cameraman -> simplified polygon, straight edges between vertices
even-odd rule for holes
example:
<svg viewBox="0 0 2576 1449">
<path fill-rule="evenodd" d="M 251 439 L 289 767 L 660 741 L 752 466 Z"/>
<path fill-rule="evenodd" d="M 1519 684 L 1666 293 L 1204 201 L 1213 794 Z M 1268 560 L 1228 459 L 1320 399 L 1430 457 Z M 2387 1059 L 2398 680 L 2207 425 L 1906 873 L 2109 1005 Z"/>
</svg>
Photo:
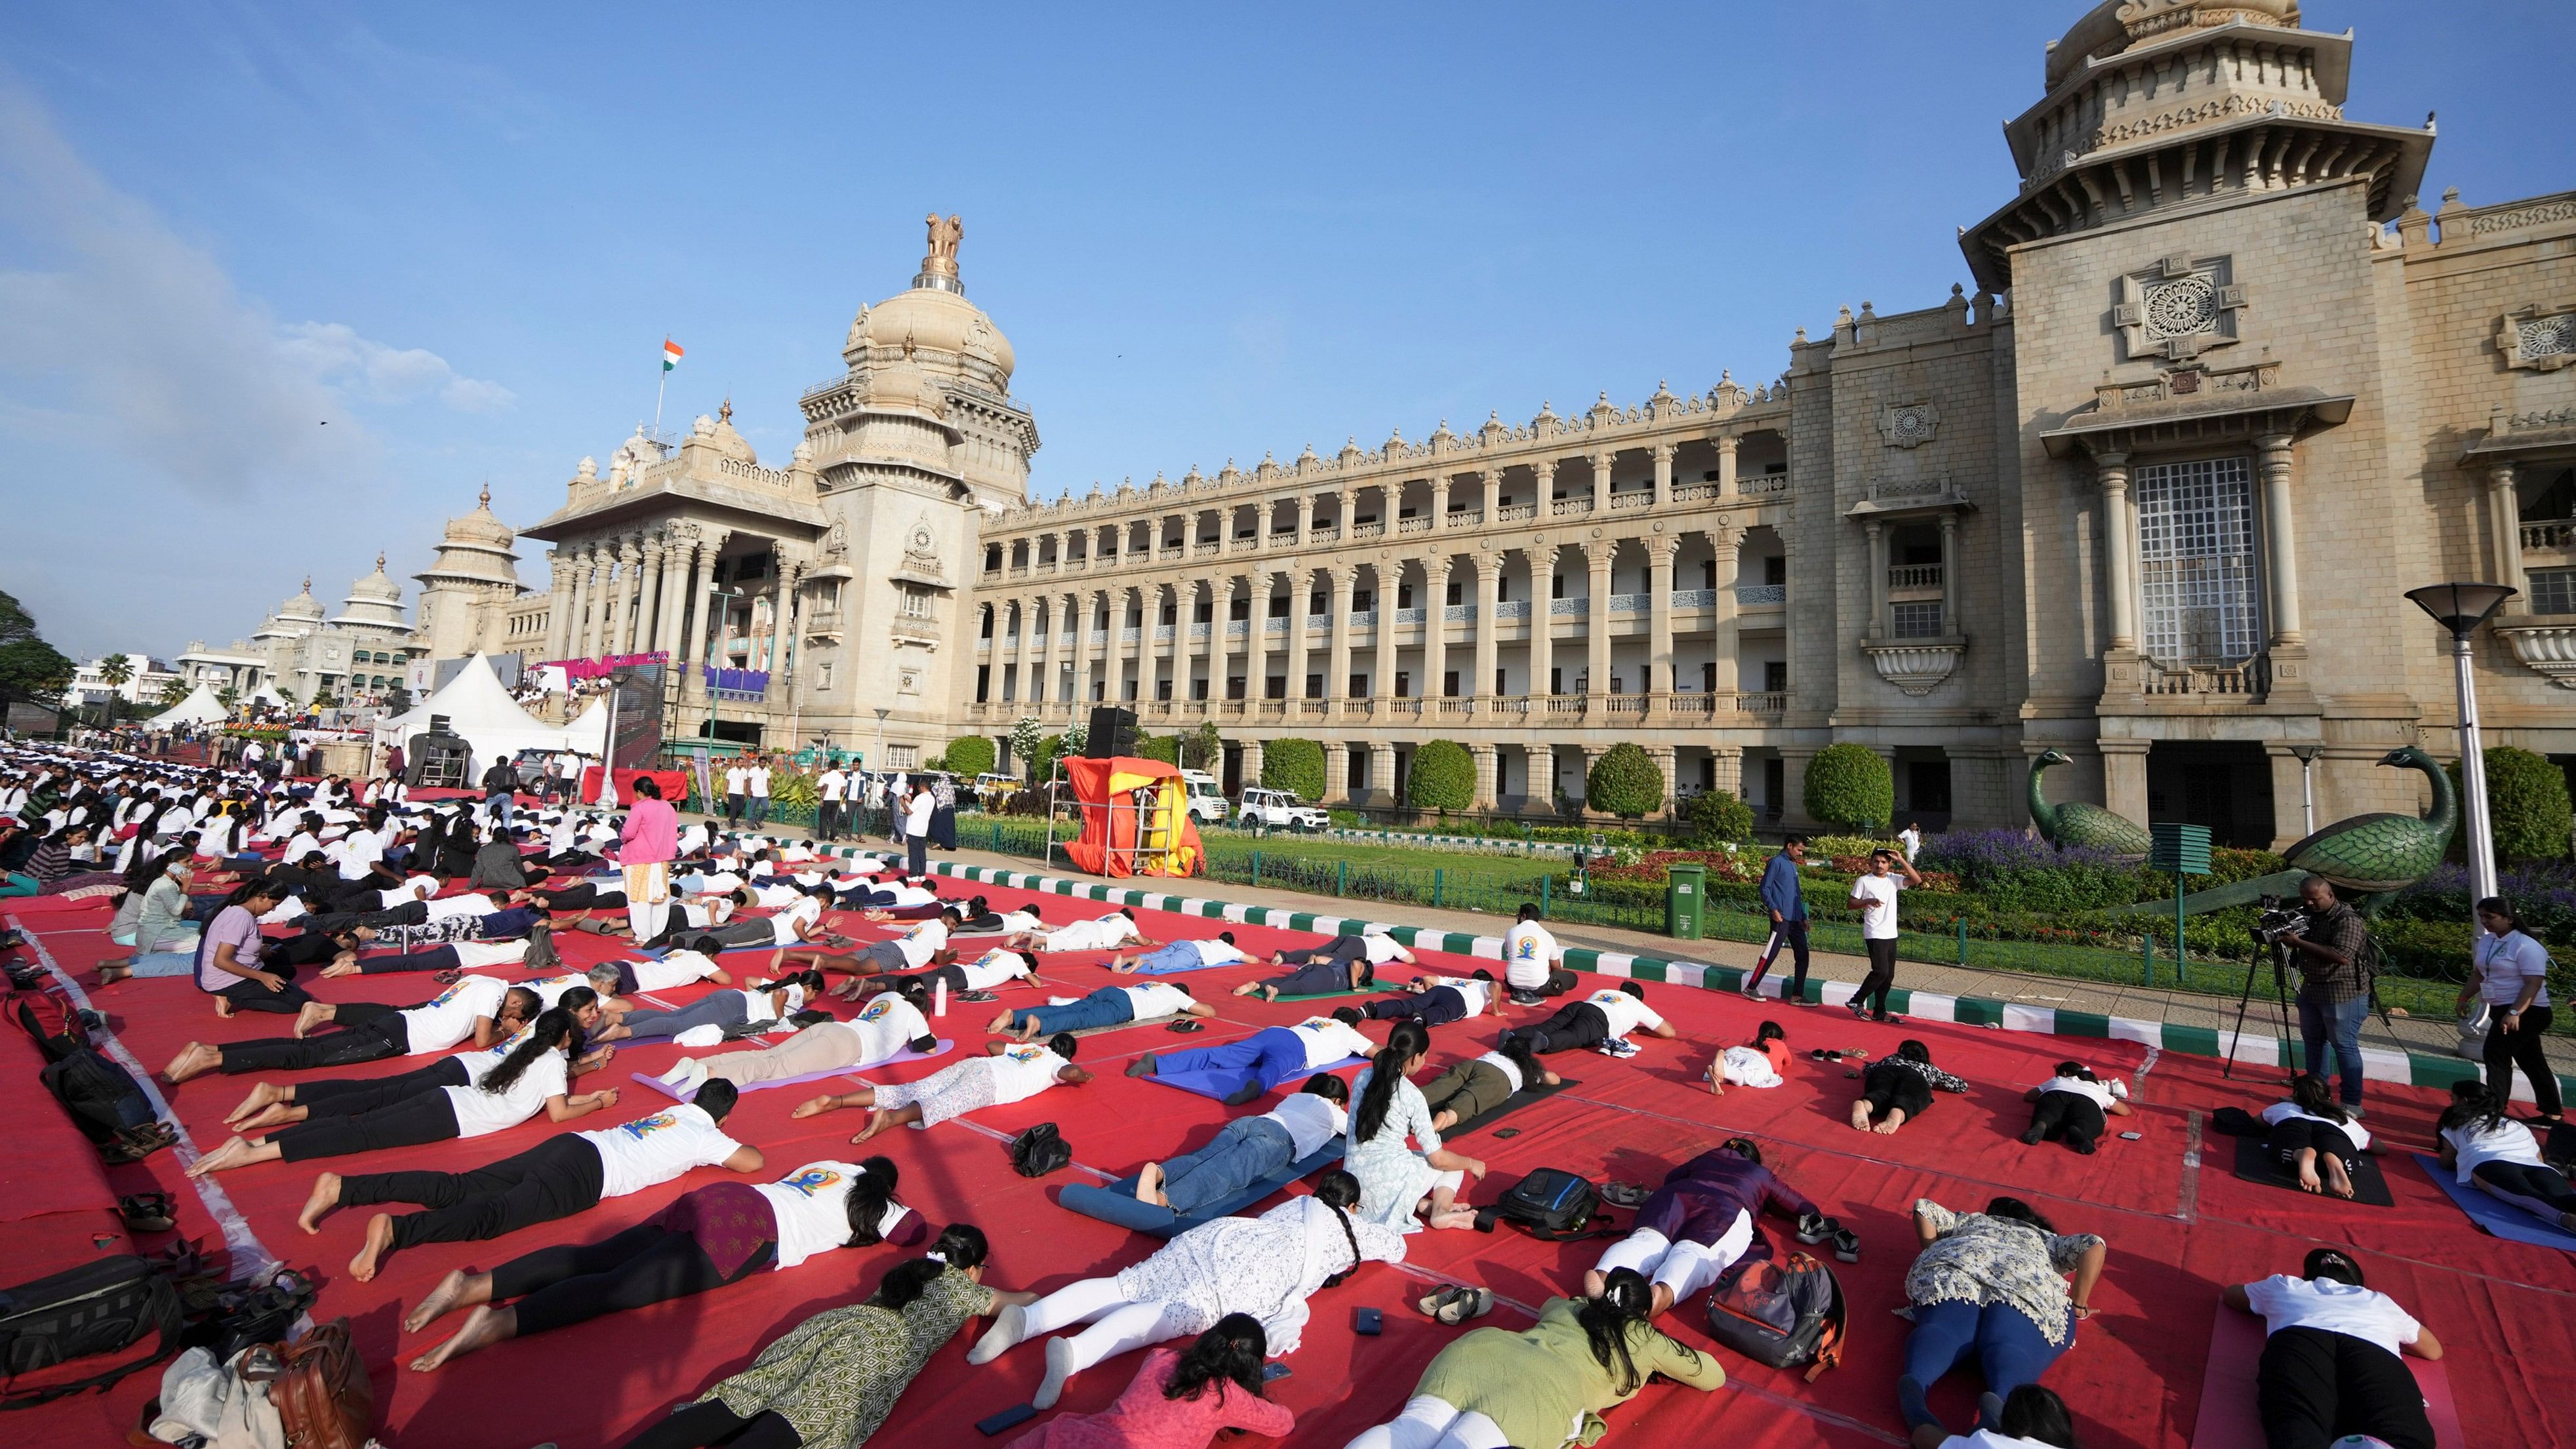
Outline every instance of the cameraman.
<svg viewBox="0 0 2576 1449">
<path fill-rule="evenodd" d="M 2283 933 L 2277 940 L 2291 949 L 2291 961 L 2303 975 L 2297 1005 L 2306 1073 L 2325 1077 L 2323 1049 L 2330 1038 L 2334 1049 L 2342 1107 L 2356 1116 L 2361 1115 L 2364 1072 L 2359 1031 L 2369 1012 L 2370 983 L 2364 957 L 2368 949 L 2368 929 L 2358 913 L 2339 901 L 2330 882 L 2312 874 L 2301 883 L 2300 898 L 2310 918 L 2301 934 Z"/>
</svg>

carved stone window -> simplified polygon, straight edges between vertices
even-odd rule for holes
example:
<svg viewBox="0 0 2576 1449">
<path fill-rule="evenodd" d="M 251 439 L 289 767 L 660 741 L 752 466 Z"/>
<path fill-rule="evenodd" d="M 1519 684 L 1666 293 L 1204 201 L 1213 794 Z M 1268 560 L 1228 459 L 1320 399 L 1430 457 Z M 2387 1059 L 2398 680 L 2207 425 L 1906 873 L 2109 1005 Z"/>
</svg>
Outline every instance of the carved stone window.
<svg viewBox="0 0 2576 1449">
<path fill-rule="evenodd" d="M 2236 313 L 2246 305 L 2245 288 L 2233 282 L 2230 258 L 2194 258 L 2178 255 L 2162 259 L 2156 266 L 2121 278 L 2121 300 L 2113 310 L 2113 323 L 2121 331 L 2127 360 L 2160 359 L 2171 362 L 2187 361 L 2210 349 L 2233 344 L 2237 339 Z"/>
<path fill-rule="evenodd" d="M 2527 306 L 2499 320 L 2496 343 L 2510 367 L 2547 372 L 2576 364 L 2576 302 L 2561 302 L 2556 304 Z"/>
</svg>

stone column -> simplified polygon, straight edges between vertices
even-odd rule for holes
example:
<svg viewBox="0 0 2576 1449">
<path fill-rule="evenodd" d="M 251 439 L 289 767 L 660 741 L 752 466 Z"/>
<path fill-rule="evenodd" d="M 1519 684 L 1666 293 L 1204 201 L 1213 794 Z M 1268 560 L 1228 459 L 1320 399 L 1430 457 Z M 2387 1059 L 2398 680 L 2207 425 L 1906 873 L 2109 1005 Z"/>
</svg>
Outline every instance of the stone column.
<svg viewBox="0 0 2576 1449">
<path fill-rule="evenodd" d="M 802 600 L 801 587 L 809 567 L 804 561 L 787 564 L 781 582 L 773 633 L 773 668 L 791 681 L 797 677 L 800 657 Z M 796 696 L 791 692 L 786 697 L 792 701 Z"/>
<path fill-rule="evenodd" d="M 1051 691 L 1053 670 L 1052 662 L 1063 637 L 1055 600 L 1050 596 L 1042 595 L 1032 601 L 1032 619 L 1040 612 L 1044 613 L 1048 629 L 1047 642 L 1028 672 L 1023 691 L 1023 699 L 1034 706 L 1044 705 Z"/>
<path fill-rule="evenodd" d="M 1658 814 L 1665 819 L 1676 815 L 1676 747 L 1669 745 L 1654 745 L 1646 747 L 1661 776 L 1663 788 L 1663 805 Z"/>
<path fill-rule="evenodd" d="M 1495 807 L 1497 799 L 1497 747 L 1490 743 L 1477 743 L 1470 746 L 1475 763 L 1476 779 L 1473 807 L 1480 810 L 1489 810 Z"/>
<path fill-rule="evenodd" d="M 1648 599 L 1650 614 L 1649 678 L 1642 683 L 1649 698 L 1648 709 L 1660 712 L 1676 683 L 1673 677 L 1672 607 L 1673 563 L 1679 539 L 1666 535 L 1654 535 L 1647 540 L 1650 565 Z"/>
<path fill-rule="evenodd" d="M 620 586 L 617 595 L 616 611 L 611 621 L 614 645 L 610 653 L 633 653 L 634 637 L 643 601 L 642 574 L 643 550 L 638 539 L 631 535 L 621 540 L 619 547 Z"/>
<path fill-rule="evenodd" d="M 1593 510 L 1596 515 L 1608 512 L 1612 481 L 1612 471 L 1616 455 L 1615 450 L 1604 450 L 1591 456 Z"/>
<path fill-rule="evenodd" d="M 1140 721 L 1156 696 L 1159 674 L 1160 645 L 1157 638 L 1165 584 L 1151 582 L 1140 589 L 1141 624 L 1138 663 L 1137 696 Z M 1179 611 L 1175 609 L 1175 642 L 1176 646 L 1185 631 L 1179 622 Z"/>
<path fill-rule="evenodd" d="M 573 565 L 568 549 L 557 547 L 548 549 L 551 581 L 545 649 L 549 662 L 566 658 L 566 643 L 569 633 L 570 593 L 572 585 Z"/>
<path fill-rule="evenodd" d="M 1715 786 L 1742 800 L 1744 791 L 1742 776 L 1743 752 L 1741 746 L 1713 745 L 1711 751 L 1715 764 Z"/>
<path fill-rule="evenodd" d="M 2291 485 L 2293 441 L 2290 435 L 2272 432 L 2256 439 L 2263 485 L 2269 565 L 2272 588 L 2273 642 L 2277 646 L 2304 646 Z"/>
<path fill-rule="evenodd" d="M 1396 777 L 1394 760 L 1395 746 L 1392 741 L 1378 740 L 1370 743 L 1370 788 L 1383 795 L 1388 804 L 1401 803 L 1403 782 Z"/>
<path fill-rule="evenodd" d="M 1325 770 L 1324 801 L 1338 803 L 1348 800 L 1348 748 L 1342 741 L 1334 740 L 1324 743 L 1324 766 Z"/>
<path fill-rule="evenodd" d="M 1211 713 L 1219 712 L 1216 705 L 1228 697 L 1228 680 L 1232 667 L 1233 648 L 1230 632 L 1231 605 L 1238 583 L 1238 577 L 1228 577 L 1212 589 L 1213 595 L 1210 662 L 1210 691 Z M 1246 699 L 1253 695 L 1248 666 L 1246 672 Z M 1247 604 L 1247 616 L 1252 611 Z"/>
<path fill-rule="evenodd" d="M 1653 482 L 1655 507 L 1660 508 L 1670 502 L 1672 496 L 1674 445 L 1668 442 L 1659 442 L 1652 447 L 1654 469 Z"/>
<path fill-rule="evenodd" d="M 708 643 L 705 623 L 708 599 L 707 590 L 716 549 L 721 546 L 721 536 L 705 543 L 692 538 L 686 591 L 679 605 L 680 637 L 687 647 L 681 662 L 682 689 L 691 697 L 703 698 L 705 689 L 704 661 Z"/>
<path fill-rule="evenodd" d="M 1260 785 L 1264 758 L 1262 740 L 1247 737 L 1241 741 L 1241 778 L 1246 786 Z"/>
<path fill-rule="evenodd" d="M 1616 540 L 1585 541 L 1582 547 L 1588 565 L 1587 636 L 1587 710 L 1599 711 L 1604 707 L 1596 703 L 1608 695 L 1611 652 L 1609 601 Z"/>
<path fill-rule="evenodd" d="M 1592 816 L 1600 813 L 1589 798 L 1589 776 L 1608 747 L 1600 745 L 1587 744 L 1579 746 L 1580 774 L 1574 783 L 1581 788 L 1583 796 L 1582 813 L 1587 816 Z"/>
<path fill-rule="evenodd" d="M 1352 540 L 1353 521 L 1355 516 L 1356 490 L 1346 488 L 1336 492 L 1338 541 L 1347 546 Z"/>
<path fill-rule="evenodd" d="M 1533 583 L 1529 645 L 1529 680 L 1524 695 L 1544 701 L 1555 692 L 1550 677 L 1552 667 L 1552 586 L 1557 544 L 1537 544 L 1526 551 Z M 1535 726 L 1546 725 L 1545 708 L 1542 704 L 1537 717 L 1528 722 Z"/>
<path fill-rule="evenodd" d="M 1302 564 L 1286 575 L 1289 598 L 1288 627 L 1286 657 L 1286 714 L 1293 720 L 1302 712 L 1302 706 L 1296 702 L 1305 699 L 1305 684 L 1309 661 L 1309 648 L 1307 624 L 1312 586 L 1312 569 Z M 1299 536 L 1303 536 L 1304 501 L 1301 497 Z"/>
<path fill-rule="evenodd" d="M 1532 464 L 1534 479 L 1535 518 L 1543 524 L 1553 513 L 1553 481 L 1557 462 L 1553 459 L 1543 459 Z M 1540 598 L 1546 597 L 1547 583 L 1543 578 L 1539 584 Z"/>
<path fill-rule="evenodd" d="M 1867 619 L 1861 631 L 1862 638 L 1875 639 L 1888 634 L 1888 544 L 1882 520 L 1872 516 L 1864 521 L 1869 574 L 1866 593 L 1868 604 Z"/>
<path fill-rule="evenodd" d="M 1374 664 L 1371 694 L 1382 706 L 1375 711 L 1375 718 L 1383 725 L 1393 712 L 1382 703 L 1394 697 L 1394 681 L 1399 653 L 1395 640 L 1395 616 L 1400 595 L 1403 560 L 1378 565 L 1378 585 L 1376 597 L 1373 658 Z"/>
<path fill-rule="evenodd" d="M 2151 741 L 2122 738 L 2103 738 L 2096 741 L 2102 756 L 2105 806 L 2109 809 L 2132 820 L 2143 820 L 2148 817 L 2147 762 Z M 2286 810 L 2295 809 L 2296 794 L 2286 797 L 2276 796 L 2276 817 L 2286 818 Z"/>
<path fill-rule="evenodd" d="M 1451 561 L 1444 553 L 1423 559 L 1425 593 L 1423 655 L 1425 680 L 1422 695 L 1425 700 L 1426 723 L 1430 723 L 1442 706 L 1437 702 L 1445 697 L 1444 682 L 1447 655 L 1445 622 L 1446 594 Z"/>
<path fill-rule="evenodd" d="M 1502 470 L 1498 468 L 1485 470 L 1480 473 L 1482 518 L 1484 524 L 1491 526 L 1498 522 L 1499 505 Z"/>
<path fill-rule="evenodd" d="M 2128 457 L 2124 452 L 2108 451 L 2095 455 L 2097 478 L 2104 500 L 2104 536 L 2106 592 L 2109 596 L 2110 635 L 2109 648 L 2117 652 L 2136 652 L 2133 520 L 2128 492 Z"/>
<path fill-rule="evenodd" d="M 1554 813 L 1556 808 L 1556 767 L 1553 744 L 1539 743 L 1525 746 L 1525 761 L 1527 769 L 1526 794 L 1536 809 L 1543 813 Z"/>
<path fill-rule="evenodd" d="M 1325 699 L 1338 701 L 1347 699 L 1352 646 L 1350 617 L 1355 586 L 1356 567 L 1344 561 L 1332 566 L 1332 595 L 1327 672 L 1325 682 Z"/>
<path fill-rule="evenodd" d="M 1808 818 L 1804 802 L 1804 774 L 1807 765 L 1818 751 L 1813 749 L 1798 750 L 1784 747 L 1777 751 L 1782 761 L 1783 791 L 1781 825 L 1791 829 L 1802 829 L 1814 824 Z"/>
<path fill-rule="evenodd" d="M 1445 472 L 1435 475 L 1431 480 L 1429 508 L 1430 526 L 1435 532 L 1447 528 L 1448 503 L 1451 479 Z"/>
<path fill-rule="evenodd" d="M 2503 613 L 2527 614 L 2530 608 L 2529 591 L 2522 558 L 2518 497 L 2515 488 L 2515 465 L 2509 461 L 2492 462 L 2487 472 L 2488 514 L 2496 582 L 2515 589 L 2518 595 L 2503 606 Z"/>
<path fill-rule="evenodd" d="M 1717 450 L 1719 463 L 1717 486 L 1717 495 L 1722 498 L 1736 495 L 1739 490 L 1737 472 L 1740 438 L 1730 434 L 1720 436 L 1712 440 Z"/>
<path fill-rule="evenodd" d="M 1302 548 L 1308 543 L 1310 530 L 1312 526 L 1313 496 L 1310 492 L 1300 494 L 1294 501 L 1295 543 Z"/>
<path fill-rule="evenodd" d="M 1091 701 L 1091 674 L 1094 660 L 1091 643 L 1092 623 L 1099 594 L 1086 590 L 1069 597 L 1075 620 L 1072 654 L 1073 681 L 1067 698 L 1078 718 Z"/>
<path fill-rule="evenodd" d="M 588 614 L 592 598 L 591 578 L 596 564 L 595 545 L 585 542 L 574 547 L 571 573 L 571 594 L 566 611 L 565 643 L 560 655 L 565 658 L 585 658 L 591 656 Z"/>
<path fill-rule="evenodd" d="M 1490 550 L 1479 554 L 1476 565 L 1478 582 L 1474 634 L 1474 677 L 1466 693 L 1477 701 L 1476 713 L 1479 718 L 1490 718 L 1494 713 L 1495 679 L 1498 664 L 1499 594 L 1504 562 L 1502 554 Z"/>
<path fill-rule="evenodd" d="M 658 532 L 647 536 L 644 542 L 644 601 L 640 610 L 637 645 L 639 652 L 649 652 L 667 647 L 667 616 L 669 602 L 674 591 L 671 580 L 672 558 L 677 549 L 667 534 Z"/>
<path fill-rule="evenodd" d="M 1942 567 L 1942 634 L 1947 636 L 1960 634 L 1957 598 L 1959 567 L 1956 512 L 1944 512 L 1939 519 Z"/>
<path fill-rule="evenodd" d="M 1122 704 L 1126 656 L 1124 634 L 1129 588 L 1117 585 L 1107 591 L 1110 624 L 1106 641 L 1104 702 L 1113 706 Z M 1150 639 L 1150 624 L 1140 625 L 1140 645 L 1146 645 Z"/>
<path fill-rule="evenodd" d="M 1036 700 L 1035 683 L 1040 663 L 1035 657 L 1036 604 L 1033 598 L 1023 597 L 1013 601 L 1018 628 L 1016 646 L 1016 703 L 1022 706 L 1022 713 L 1031 712 L 1026 708 Z"/>
</svg>

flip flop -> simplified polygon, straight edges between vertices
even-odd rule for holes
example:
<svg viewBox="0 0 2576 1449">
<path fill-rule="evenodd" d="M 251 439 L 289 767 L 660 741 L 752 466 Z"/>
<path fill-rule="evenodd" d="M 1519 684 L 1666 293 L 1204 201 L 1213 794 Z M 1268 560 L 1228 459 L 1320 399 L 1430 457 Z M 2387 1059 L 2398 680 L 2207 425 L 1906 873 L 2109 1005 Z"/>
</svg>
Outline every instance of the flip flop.
<svg viewBox="0 0 2576 1449">
<path fill-rule="evenodd" d="M 1416 1301 L 1416 1309 L 1426 1316 L 1439 1321 L 1454 1323 L 1456 1319 L 1443 1319 L 1442 1315 L 1458 1302 L 1461 1297 L 1474 1291 L 1459 1285 L 1447 1285 Z"/>
<path fill-rule="evenodd" d="M 1168 1023 L 1165 1030 L 1177 1034 L 1186 1034 L 1198 1032 L 1204 1028 L 1198 1020 L 1185 1018 Z"/>
<path fill-rule="evenodd" d="M 1448 1307 L 1439 1318 L 1443 1323 L 1454 1326 L 1490 1313 L 1495 1305 L 1497 1297 L 1491 1290 L 1479 1287 L 1466 1289 Z"/>
<path fill-rule="evenodd" d="M 1832 1239 L 1834 1256 L 1840 1261 L 1858 1263 L 1861 1255 L 1861 1243 L 1857 1234 L 1849 1229 L 1844 1229 L 1835 1233 Z"/>
<path fill-rule="evenodd" d="M 1801 1243 L 1816 1244 L 1833 1237 L 1842 1230 L 1838 1218 L 1816 1214 L 1808 1214 L 1800 1218 L 1796 1224 L 1795 1235 Z"/>
<path fill-rule="evenodd" d="M 1612 1182 L 1604 1185 L 1600 1191 L 1600 1197 L 1616 1206 L 1633 1209 L 1642 1205 L 1650 1195 L 1649 1190 L 1639 1185 L 1622 1182 Z"/>
</svg>

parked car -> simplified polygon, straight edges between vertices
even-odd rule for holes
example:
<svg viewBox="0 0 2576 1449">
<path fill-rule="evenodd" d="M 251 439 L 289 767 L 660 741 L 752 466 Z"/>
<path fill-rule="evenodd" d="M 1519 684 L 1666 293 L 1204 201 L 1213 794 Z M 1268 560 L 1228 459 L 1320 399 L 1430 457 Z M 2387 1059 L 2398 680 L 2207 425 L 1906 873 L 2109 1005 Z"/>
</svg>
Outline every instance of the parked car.
<svg viewBox="0 0 2576 1449">
<path fill-rule="evenodd" d="M 1292 792 L 1256 787 L 1244 790 L 1236 815 L 1236 824 L 1249 828 L 1288 829 L 1320 831 L 1330 823 L 1326 811 L 1319 807 L 1306 804 Z"/>
<path fill-rule="evenodd" d="M 1203 823 L 1223 824 L 1229 812 L 1218 781 L 1212 773 L 1198 770 L 1182 770 L 1181 775 L 1187 789 L 1189 814 Z"/>
</svg>

